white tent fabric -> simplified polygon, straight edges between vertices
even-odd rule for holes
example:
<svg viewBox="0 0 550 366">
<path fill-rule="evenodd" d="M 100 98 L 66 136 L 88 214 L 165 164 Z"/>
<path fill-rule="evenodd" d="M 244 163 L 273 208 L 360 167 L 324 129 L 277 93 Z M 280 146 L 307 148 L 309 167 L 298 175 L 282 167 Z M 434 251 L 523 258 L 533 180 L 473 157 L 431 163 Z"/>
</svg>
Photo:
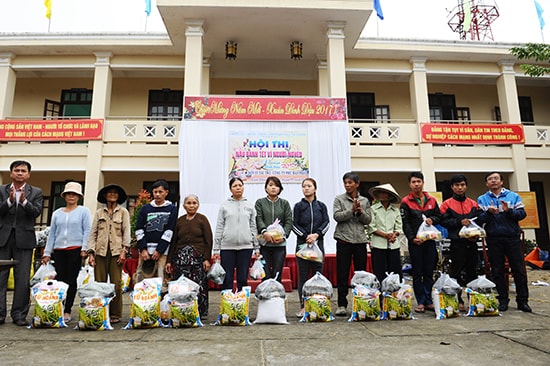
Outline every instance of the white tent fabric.
<svg viewBox="0 0 550 366">
<path fill-rule="evenodd" d="M 289 131 L 307 131 L 310 177 L 317 181 L 317 198 L 326 204 L 331 222 L 331 227 L 325 238 L 325 253 L 336 253 L 336 248 L 333 236 L 335 223 L 332 217 L 333 200 L 336 195 L 344 192 L 342 178 L 343 174 L 351 169 L 348 121 L 283 122 L 271 122 L 249 121 L 244 122 L 197 120 L 183 120 L 179 141 L 180 179 L 180 194 L 182 199 L 189 194 L 196 194 L 200 201 L 200 212 L 207 216 L 214 232 L 220 204 L 230 196 L 228 175 L 229 136 L 231 131 L 261 131 L 266 132 Z M 289 201 L 292 207 L 303 197 L 300 184 L 283 183 L 284 190 L 280 197 Z M 254 184 L 245 182 L 245 197 L 253 202 L 265 195 L 264 184 Z M 296 238 L 292 233 L 287 242 L 287 253 L 294 253 Z M 185 213 L 180 208 L 180 214 Z"/>
</svg>

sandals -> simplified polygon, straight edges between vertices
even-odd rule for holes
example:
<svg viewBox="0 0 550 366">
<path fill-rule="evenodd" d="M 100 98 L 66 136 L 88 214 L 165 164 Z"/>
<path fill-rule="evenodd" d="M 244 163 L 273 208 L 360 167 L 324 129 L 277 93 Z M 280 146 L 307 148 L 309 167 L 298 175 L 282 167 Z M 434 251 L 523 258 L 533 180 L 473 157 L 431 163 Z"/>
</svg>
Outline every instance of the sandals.
<svg viewBox="0 0 550 366">
<path fill-rule="evenodd" d="M 303 309 L 300 310 L 300 311 L 296 313 L 296 317 L 298 318 L 302 318 L 304 315 L 305 310 Z"/>
<path fill-rule="evenodd" d="M 415 312 L 420 313 L 425 313 L 425 309 L 424 305 L 418 305 L 414 310 Z"/>
<path fill-rule="evenodd" d="M 114 318 L 111 318 L 110 322 L 112 323 L 110 324 L 115 324 L 120 322 L 120 318 L 117 318 L 113 317 Z"/>
<path fill-rule="evenodd" d="M 433 304 L 429 304 L 431 305 L 426 305 L 425 308 L 425 310 L 431 311 L 435 311 L 435 308 Z"/>
</svg>

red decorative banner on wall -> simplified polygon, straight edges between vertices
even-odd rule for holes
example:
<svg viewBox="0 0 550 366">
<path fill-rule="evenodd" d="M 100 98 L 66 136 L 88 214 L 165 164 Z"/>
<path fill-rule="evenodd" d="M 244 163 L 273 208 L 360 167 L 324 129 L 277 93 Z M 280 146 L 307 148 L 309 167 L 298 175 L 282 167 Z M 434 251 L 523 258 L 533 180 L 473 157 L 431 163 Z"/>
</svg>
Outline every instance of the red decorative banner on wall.
<svg viewBox="0 0 550 366">
<path fill-rule="evenodd" d="M 189 120 L 263 121 L 345 121 L 347 117 L 345 98 L 269 97 L 207 96 L 209 97 L 184 97 L 184 119 Z"/>
<path fill-rule="evenodd" d="M 523 125 L 519 124 L 454 124 L 432 123 L 421 123 L 421 136 L 422 142 L 448 144 L 523 144 L 525 141 L 524 136 Z"/>
<path fill-rule="evenodd" d="M 104 119 L 68 119 L 66 120 L 0 120 L 0 141 L 76 141 L 101 140 L 102 138 Z"/>
</svg>

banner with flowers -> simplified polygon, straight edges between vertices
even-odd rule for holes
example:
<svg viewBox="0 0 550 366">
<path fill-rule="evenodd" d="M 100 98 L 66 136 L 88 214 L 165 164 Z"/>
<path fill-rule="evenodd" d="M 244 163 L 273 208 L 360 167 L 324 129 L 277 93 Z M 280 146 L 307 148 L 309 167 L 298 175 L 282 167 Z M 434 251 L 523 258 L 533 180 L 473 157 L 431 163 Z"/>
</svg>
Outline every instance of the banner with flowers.
<svg viewBox="0 0 550 366">
<path fill-rule="evenodd" d="M 292 131 L 270 132 L 257 131 L 253 132 L 237 131 L 230 131 L 229 136 L 230 159 L 229 164 L 229 178 L 238 177 L 249 183 L 264 183 L 267 177 L 273 175 L 279 177 L 283 183 L 299 183 L 309 175 L 308 140 L 307 131 Z"/>
</svg>

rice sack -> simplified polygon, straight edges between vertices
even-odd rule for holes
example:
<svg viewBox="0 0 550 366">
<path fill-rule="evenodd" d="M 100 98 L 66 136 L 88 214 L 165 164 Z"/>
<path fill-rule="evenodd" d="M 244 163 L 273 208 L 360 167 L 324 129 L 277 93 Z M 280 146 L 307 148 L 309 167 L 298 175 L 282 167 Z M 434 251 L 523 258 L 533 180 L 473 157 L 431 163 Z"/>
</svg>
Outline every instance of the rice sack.
<svg viewBox="0 0 550 366">
<path fill-rule="evenodd" d="M 401 286 L 401 287 L 398 291 L 391 293 L 383 292 L 383 319 L 396 320 L 408 320 L 413 318 L 412 314 L 412 304 L 413 290 L 411 286 L 406 284 Z"/>
<path fill-rule="evenodd" d="M 350 322 L 355 321 L 375 321 L 380 320 L 381 316 L 380 293 L 379 289 L 364 287 L 366 286 L 356 286 L 352 289 L 353 303 L 353 309 L 352 314 L 348 321 Z"/>
<path fill-rule="evenodd" d="M 251 287 L 249 286 L 244 286 L 241 291 L 235 293 L 229 289 L 221 291 L 221 298 L 219 315 L 214 325 L 223 325 L 246 326 L 251 324 L 249 320 L 249 302 Z"/>
<path fill-rule="evenodd" d="M 178 279 L 168 283 L 168 292 L 161 304 L 161 320 L 165 321 L 163 313 L 167 312 L 167 325 L 176 328 L 186 328 L 199 327 L 203 326 L 200 318 L 197 299 L 198 293 L 200 289 L 200 285 L 182 275 Z M 167 309 L 163 309 L 164 303 Z"/>
<path fill-rule="evenodd" d="M 332 313 L 330 300 L 333 294 L 332 283 L 324 276 L 319 272 L 315 272 L 317 273 L 304 283 L 302 293 L 304 300 L 304 315 L 300 321 L 303 322 L 328 322 L 334 320 L 334 318 Z"/>
<path fill-rule="evenodd" d="M 329 322 L 334 320 L 333 314 L 332 314 L 330 298 L 324 295 L 315 294 L 310 296 L 304 296 L 304 309 L 305 307 L 304 315 L 300 321 L 303 322 Z"/>
<path fill-rule="evenodd" d="M 156 277 L 155 278 L 145 279 L 135 284 L 134 289 L 130 295 L 132 300 L 130 311 L 130 321 L 123 329 L 142 328 L 152 328 L 161 326 L 160 313 L 160 305 L 162 278 Z"/>
<path fill-rule="evenodd" d="M 85 330 L 112 330 L 113 328 L 110 322 L 109 308 L 109 304 L 115 295 L 115 285 L 110 283 L 105 283 L 91 282 L 79 288 L 78 292 L 80 300 L 78 312 L 79 316 L 78 329 Z"/>
<path fill-rule="evenodd" d="M 485 275 L 481 275 L 476 279 L 467 284 L 466 292 L 469 300 L 469 306 L 467 316 L 494 316 L 499 314 L 498 309 L 498 301 L 494 290 L 496 286 L 493 282 L 487 279 Z"/>
<path fill-rule="evenodd" d="M 281 283 L 272 278 L 271 278 L 264 281 L 257 286 L 255 293 L 255 297 L 258 301 L 258 306 L 257 315 L 254 323 L 288 324 L 286 317 L 286 295 L 284 287 Z"/>
<path fill-rule="evenodd" d="M 66 327 L 63 317 L 64 311 L 64 301 L 66 297 L 68 286 L 66 283 L 54 280 L 48 280 L 36 284 L 32 287 L 31 292 L 34 303 L 34 316 L 31 322 L 31 328 L 57 328 Z"/>
<path fill-rule="evenodd" d="M 434 306 L 436 319 L 454 318 L 459 316 L 459 305 L 458 296 L 463 290 L 456 280 L 452 278 L 446 273 L 442 273 L 433 286 L 431 295 Z"/>
</svg>

